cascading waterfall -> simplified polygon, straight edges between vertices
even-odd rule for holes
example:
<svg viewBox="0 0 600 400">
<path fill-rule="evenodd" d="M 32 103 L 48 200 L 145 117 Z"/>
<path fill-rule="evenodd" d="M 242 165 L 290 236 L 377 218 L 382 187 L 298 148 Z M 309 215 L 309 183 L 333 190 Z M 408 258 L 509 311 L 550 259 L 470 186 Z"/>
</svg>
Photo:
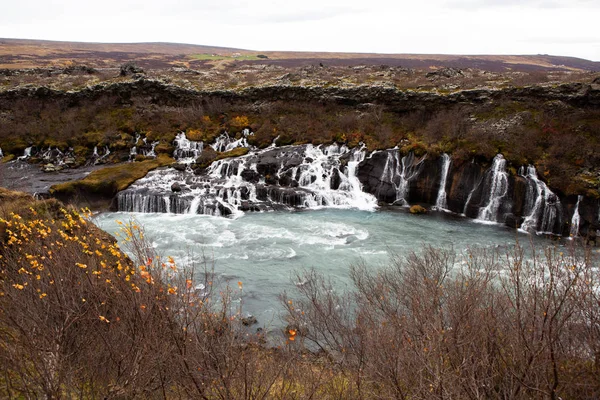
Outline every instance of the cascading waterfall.
<svg viewBox="0 0 600 400">
<path fill-rule="evenodd" d="M 155 158 L 157 156 L 155 152 L 155 151 L 156 146 L 161 142 L 157 141 L 153 142 L 150 144 L 150 148 L 148 150 L 148 146 L 146 143 L 146 139 L 144 139 L 144 143 L 146 144 L 146 147 L 142 149 L 142 155 L 144 155 L 146 157 L 151 157 Z"/>
<path fill-rule="evenodd" d="M 315 208 L 322 207 L 351 207 L 373 211 L 377 206 L 375 197 L 362 191 L 361 185 L 356 175 L 357 165 L 366 157 L 364 146 L 352 150 L 336 144 L 330 146 L 291 146 L 283 148 L 256 150 L 245 155 L 214 161 L 200 177 L 189 171 L 175 171 L 171 169 L 161 169 L 152 171 L 144 178 L 137 181 L 129 188 L 118 195 L 118 207 L 120 211 L 153 212 L 166 212 L 221 215 L 238 215 L 245 209 L 270 209 L 283 206 Z M 289 186 L 267 185 L 258 178 L 258 168 L 273 168 L 273 162 L 277 162 L 275 170 L 279 170 L 276 179 L 287 180 Z"/>
<path fill-rule="evenodd" d="M 574 238 L 579 236 L 580 217 L 579 210 L 580 201 L 581 201 L 583 196 L 579 195 L 578 196 L 576 204 L 571 221 L 570 230 L 570 237 Z"/>
<path fill-rule="evenodd" d="M 451 162 L 450 156 L 444 152 L 441 156 L 442 164 L 440 184 L 436 201 L 435 208 L 439 210 L 443 210 L 447 209 L 447 199 L 446 188 L 447 178 Z"/>
<path fill-rule="evenodd" d="M 4 157 L 1 147 L 0 150 L 0 159 Z"/>
<path fill-rule="evenodd" d="M 111 153 L 108 146 L 105 146 L 105 153 L 101 156 L 100 157 L 98 151 L 97 147 L 94 147 L 92 159 L 94 160 L 94 164 L 97 164 L 102 160 L 108 157 L 110 154 Z"/>
<path fill-rule="evenodd" d="M 485 189 L 489 189 L 485 192 L 484 190 L 485 206 L 480 208 L 478 216 L 478 220 L 498 222 L 498 211 L 502 200 L 508 191 L 508 174 L 505 169 L 506 165 L 506 161 L 502 155 L 499 154 L 494 158 L 492 166 L 488 172 L 488 175 Z"/>
<path fill-rule="evenodd" d="M 199 157 L 202 152 L 204 143 L 201 141 L 192 141 L 187 139 L 185 132 L 181 132 L 175 137 L 175 142 L 176 148 L 174 152 L 174 157 L 178 162 L 185 163 L 190 163 L 194 162 Z"/>
<path fill-rule="evenodd" d="M 26 160 L 31 156 L 32 148 L 33 147 L 29 147 L 25 149 L 24 152 L 23 156 L 20 156 L 16 159 L 22 161 Z"/>
<path fill-rule="evenodd" d="M 129 157 L 129 162 L 134 161 L 134 160 L 137 155 L 137 146 L 133 146 L 130 150 Z"/>
<path fill-rule="evenodd" d="M 426 159 L 426 155 L 419 159 L 416 158 L 412 152 L 400 159 L 398 150 L 388 151 L 386 161 L 380 181 L 389 183 L 394 187 L 396 194 L 394 203 L 406 206 L 408 205 L 409 182 L 417 178 L 422 169 L 424 160 Z"/>
<path fill-rule="evenodd" d="M 562 223 L 562 207 L 558 196 L 551 191 L 544 182 L 538 178 L 536 170 L 534 166 L 530 165 L 527 168 L 521 167 L 518 174 L 522 176 L 528 181 L 524 211 L 525 218 L 520 228 L 524 231 L 548 234 L 553 234 L 556 225 L 560 227 Z"/>
<path fill-rule="evenodd" d="M 304 206 L 309 208 L 326 207 L 352 207 L 360 209 L 373 210 L 376 206 L 376 200 L 373 196 L 362 191 L 362 186 L 356 176 L 356 167 L 365 157 L 366 153 L 364 144 L 359 148 L 350 150 L 344 145 L 335 144 L 325 147 L 308 145 L 306 148 L 304 162 L 296 169 L 299 176 L 298 182 L 300 187 L 306 189 L 308 193 L 304 200 Z M 347 156 L 347 164 L 345 168 L 341 168 L 340 160 L 341 156 Z"/>
<path fill-rule="evenodd" d="M 234 140 L 231 138 L 227 132 L 225 132 L 215 139 L 215 143 L 211 144 L 211 146 L 215 151 L 220 152 L 224 152 L 232 150 L 239 147 L 250 147 L 246 137 L 254 135 L 255 134 L 247 129 L 242 130 L 242 136 L 240 139 Z"/>
</svg>

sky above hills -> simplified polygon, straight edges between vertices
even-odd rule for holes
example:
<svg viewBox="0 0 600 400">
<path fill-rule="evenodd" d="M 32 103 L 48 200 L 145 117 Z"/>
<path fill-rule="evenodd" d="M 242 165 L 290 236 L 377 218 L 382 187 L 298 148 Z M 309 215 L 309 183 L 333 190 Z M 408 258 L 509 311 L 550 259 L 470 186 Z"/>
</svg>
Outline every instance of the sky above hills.
<svg viewBox="0 0 600 400">
<path fill-rule="evenodd" d="M 600 0 L 432 0 L 428 1 L 386 0 L 359 1 L 355 0 L 259 0 L 247 1 L 225 0 L 212 1 L 200 0 L 105 0 L 101 2 L 36 0 L 22 0 L 3 4 L 0 16 L 0 37 L 93 42 L 171 42 L 242 48 L 254 50 L 319 51 L 385 53 L 490 54 L 547 54 L 580 57 L 600 62 Z"/>
</svg>

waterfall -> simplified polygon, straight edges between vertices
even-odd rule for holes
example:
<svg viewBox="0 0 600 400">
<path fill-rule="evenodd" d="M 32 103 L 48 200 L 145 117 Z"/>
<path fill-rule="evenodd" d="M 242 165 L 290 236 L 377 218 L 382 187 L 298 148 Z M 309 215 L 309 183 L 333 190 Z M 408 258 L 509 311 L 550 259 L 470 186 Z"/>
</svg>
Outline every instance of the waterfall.
<svg viewBox="0 0 600 400">
<path fill-rule="evenodd" d="M 254 135 L 255 134 L 247 129 L 242 130 L 242 136 L 240 139 L 234 140 L 231 138 L 227 132 L 225 132 L 215 139 L 215 142 L 211 146 L 215 151 L 220 152 L 224 152 L 229 151 L 235 148 L 242 147 L 250 147 L 246 137 Z"/>
<path fill-rule="evenodd" d="M 134 146 L 130 149 L 129 158 L 129 160 L 130 162 L 135 160 L 135 158 L 137 155 L 137 148 L 138 147 Z"/>
<path fill-rule="evenodd" d="M 97 147 L 94 147 L 94 152 L 92 157 L 94 160 L 94 164 L 97 164 L 102 160 L 108 157 L 110 154 L 111 153 L 108 146 L 105 146 L 105 153 L 101 156 L 99 156 L 98 152 Z"/>
<path fill-rule="evenodd" d="M 407 206 L 408 204 L 409 183 L 418 176 L 422 169 L 426 155 L 419 159 L 416 158 L 412 152 L 400 159 L 398 149 L 387 152 L 387 158 L 385 163 L 380 181 L 391 184 L 394 188 L 396 193 L 394 203 Z"/>
<path fill-rule="evenodd" d="M 447 178 L 451 162 L 450 156 L 444 152 L 441 157 L 442 163 L 442 167 L 441 172 L 442 172 L 440 180 L 440 184 L 436 201 L 435 208 L 439 210 L 445 210 L 447 207 L 447 199 L 446 188 Z"/>
<path fill-rule="evenodd" d="M 1 147 L 0 150 L 0 159 L 4 157 Z"/>
<path fill-rule="evenodd" d="M 538 178 L 536 170 L 534 166 L 530 165 L 526 168 L 521 167 L 519 171 L 519 175 L 523 176 L 527 181 L 526 201 L 523 213 L 525 216 L 520 228 L 524 231 L 540 233 L 551 234 L 557 231 L 556 226 L 559 230 L 562 223 L 562 207 L 558 196 L 551 191 L 544 182 Z"/>
<path fill-rule="evenodd" d="M 147 157 L 151 157 L 156 158 L 157 154 L 156 156 L 155 150 L 156 146 L 160 143 L 159 141 L 155 141 L 150 144 L 150 149 L 147 149 L 147 145 L 146 148 L 142 150 L 142 154 Z M 146 145 L 146 138 L 144 138 L 144 142 Z"/>
<path fill-rule="evenodd" d="M 508 174 L 505 169 L 506 165 L 506 161 L 502 155 L 500 153 L 494 158 L 492 166 L 488 172 L 489 183 L 486 178 L 484 189 L 489 189 L 484 191 L 485 201 L 485 206 L 480 208 L 478 216 L 479 220 L 497 222 L 497 214 L 502 200 L 508 191 Z"/>
<path fill-rule="evenodd" d="M 31 145 L 30 147 L 25 148 L 23 156 L 20 156 L 16 159 L 22 161 L 27 160 L 31 155 L 32 149 Z"/>
<path fill-rule="evenodd" d="M 202 152 L 203 148 L 203 142 L 199 141 L 192 141 L 187 139 L 185 132 L 181 132 L 176 136 L 175 141 L 176 148 L 174 152 L 174 157 L 178 162 L 185 163 L 193 163 L 199 157 Z"/>
<path fill-rule="evenodd" d="M 570 232 L 570 237 L 574 238 L 579 236 L 579 231 L 580 219 L 579 208 L 580 202 L 583 196 L 579 195 L 577 199 L 577 201 L 573 214 L 571 221 Z"/>
<path fill-rule="evenodd" d="M 326 147 L 307 145 L 303 162 L 298 168 L 296 173 L 300 175 L 298 181 L 300 187 L 306 190 L 310 194 L 305 195 L 304 204 L 307 208 L 328 207 L 351 207 L 360 209 L 371 210 L 377 206 L 375 197 L 362 191 L 362 186 L 356 175 L 356 167 L 364 158 L 366 154 L 364 145 L 351 151 L 344 145 L 334 144 Z M 341 167 L 340 159 L 343 155 L 348 162 L 345 168 Z"/>
<path fill-rule="evenodd" d="M 364 192 L 356 174 L 357 165 L 367 156 L 364 146 L 350 150 L 345 146 L 334 145 L 328 146 L 291 146 L 253 150 L 246 155 L 218 160 L 212 163 L 201 176 L 188 171 L 178 171 L 171 168 L 153 170 L 145 177 L 137 181 L 126 190 L 118 194 L 118 207 L 119 211 L 160 212 L 224 215 L 240 215 L 243 210 L 264 210 L 286 207 L 312 208 L 329 207 L 355 208 L 373 211 L 377 206 L 376 197 Z"/>
</svg>

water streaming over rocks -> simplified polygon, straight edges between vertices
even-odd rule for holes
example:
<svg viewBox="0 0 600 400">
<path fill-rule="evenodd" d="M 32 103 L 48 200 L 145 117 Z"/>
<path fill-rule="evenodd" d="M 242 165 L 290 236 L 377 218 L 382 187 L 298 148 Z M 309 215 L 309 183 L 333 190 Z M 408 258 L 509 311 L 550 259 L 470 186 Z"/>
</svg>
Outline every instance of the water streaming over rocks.
<svg viewBox="0 0 600 400">
<path fill-rule="evenodd" d="M 580 202 L 581 202 L 583 196 L 579 195 L 577 199 L 577 202 L 575 206 L 571 220 L 570 229 L 570 237 L 574 238 L 579 236 L 579 230 L 581 221 L 581 217 L 579 211 Z"/>
<path fill-rule="evenodd" d="M 187 139 L 185 132 L 181 132 L 175 137 L 175 142 L 176 148 L 174 152 L 174 158 L 180 162 L 185 163 L 190 163 L 194 162 L 199 156 L 202 152 L 203 148 L 203 142 L 199 141 L 192 141 Z"/>
<path fill-rule="evenodd" d="M 351 149 L 344 145 L 297 145 L 278 147 L 274 144 L 264 149 L 253 148 L 247 140 L 253 134 L 246 130 L 235 138 L 223 133 L 211 144 L 189 140 L 183 131 L 176 136 L 174 154 L 179 166 L 154 170 L 117 195 L 116 203 L 119 211 L 202 214 L 221 216 L 239 216 L 248 211 L 263 211 L 285 209 L 351 208 L 374 211 L 381 203 L 407 206 L 411 204 L 431 204 L 432 208 L 462 214 L 482 222 L 502 223 L 525 232 L 540 234 L 570 234 L 563 221 L 569 209 L 538 176 L 534 166 L 522 166 L 517 174 L 511 175 L 507 170 L 507 162 L 501 154 L 497 155 L 487 170 L 475 162 L 454 164 L 449 154 L 443 154 L 438 158 L 417 157 L 414 153 L 402 154 L 399 149 L 373 151 L 369 155 L 364 145 Z M 222 153 L 240 147 L 249 147 L 248 153 L 241 156 L 219 159 L 209 164 L 194 164 L 202 155 L 206 145 Z M 597 213 L 586 202 L 584 217 L 585 222 L 576 224 L 585 232 L 598 226 L 595 220 Z"/>
<path fill-rule="evenodd" d="M 402 157 L 401 158 L 398 149 L 395 149 L 386 151 L 386 157 L 385 162 L 380 180 L 380 184 L 376 191 L 381 192 L 386 190 L 390 187 L 394 188 L 395 196 L 393 204 L 405 206 L 409 205 L 409 183 L 417 178 L 422 169 L 424 160 L 426 159 L 426 155 L 418 159 L 412 152 Z"/>
<path fill-rule="evenodd" d="M 224 152 L 232 150 L 239 147 L 251 147 L 247 141 L 247 137 L 255 134 L 247 129 L 242 130 L 242 137 L 236 140 L 231 138 L 227 132 L 222 133 L 215 141 L 211 146 L 215 151 L 220 152 Z"/>
<path fill-rule="evenodd" d="M 30 157 L 31 157 L 31 155 L 33 147 L 29 146 L 31 147 L 27 147 L 24 151 L 24 153 L 23 155 L 18 157 L 17 160 L 25 161 L 26 160 Z"/>
<path fill-rule="evenodd" d="M 447 198 L 446 187 L 448 174 L 451 162 L 450 156 L 444 152 L 440 158 L 442 162 L 440 183 L 437 197 L 436 199 L 435 208 L 439 210 L 447 210 Z"/>
<path fill-rule="evenodd" d="M 557 195 L 552 192 L 543 181 L 538 178 L 536 168 L 530 164 L 529 166 L 520 168 L 519 175 L 523 177 L 527 180 L 527 190 L 525 198 L 524 219 L 521 225 L 521 229 L 525 231 L 550 234 L 556 232 L 562 226 L 562 206 L 560 200 Z"/>
<path fill-rule="evenodd" d="M 89 163 L 87 164 L 99 164 L 106 160 L 107 158 L 111 153 L 108 146 L 105 146 L 104 153 L 103 155 L 99 155 L 97 146 L 95 146 L 93 150 L 93 154 L 91 159 Z"/>
<path fill-rule="evenodd" d="M 290 146 L 253 151 L 243 156 L 217 160 L 198 175 L 188 170 L 163 169 L 150 172 L 146 177 L 139 180 L 126 190 L 118 194 L 117 201 L 119 211 L 184 213 L 218 215 L 238 215 L 243 211 L 255 211 L 277 209 L 282 207 L 305 208 L 335 207 L 373 210 L 376 206 L 376 199 L 371 195 L 362 191 L 360 183 L 355 175 L 357 165 L 364 159 L 366 152 L 363 147 L 350 150 L 345 146 L 334 144 L 329 146 Z M 179 160 L 189 159 L 191 154 L 198 154 L 201 146 L 188 141 L 182 133 L 176 140 L 177 148 L 176 153 Z M 237 142 L 236 147 L 244 143 L 239 141 L 229 142 L 229 146 Z"/>
<path fill-rule="evenodd" d="M 498 154 L 494 159 L 491 167 L 484 182 L 483 191 L 485 200 L 484 202 L 485 206 L 481 207 L 479 212 L 478 219 L 485 221 L 498 222 L 503 222 L 498 214 L 503 198 L 508 194 L 508 174 L 506 171 L 506 161 L 502 155 Z"/>
</svg>

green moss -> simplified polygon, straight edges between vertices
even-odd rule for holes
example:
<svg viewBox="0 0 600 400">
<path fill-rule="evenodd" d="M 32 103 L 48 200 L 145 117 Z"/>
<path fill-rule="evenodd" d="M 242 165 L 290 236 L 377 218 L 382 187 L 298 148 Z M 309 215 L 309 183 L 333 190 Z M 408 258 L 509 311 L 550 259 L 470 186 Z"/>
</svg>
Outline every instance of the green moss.
<svg viewBox="0 0 600 400">
<path fill-rule="evenodd" d="M 46 147 L 56 148 L 64 150 L 68 148 L 69 146 L 66 140 L 58 140 L 54 138 L 45 138 L 41 144 L 41 147 L 48 148 Z"/>
<path fill-rule="evenodd" d="M 89 132 L 85 133 L 81 139 L 81 144 L 88 147 L 92 147 L 100 145 L 105 140 L 105 136 L 103 133 L 94 131 L 93 132 Z"/>
<path fill-rule="evenodd" d="M 78 193 L 90 193 L 107 197 L 113 197 L 118 192 L 125 189 L 135 181 L 143 177 L 150 171 L 159 167 L 171 164 L 175 160 L 165 155 L 161 155 L 156 159 L 118 165 L 94 171 L 89 175 L 81 180 L 69 182 L 53 185 L 50 189 L 50 193 L 60 198 L 69 198 Z"/>
<path fill-rule="evenodd" d="M 218 160 L 231 157 L 237 157 L 242 156 L 248 153 L 249 152 L 249 148 L 243 147 L 238 147 L 226 152 L 218 153 L 214 161 Z"/>
<path fill-rule="evenodd" d="M 13 154 L 9 154 L 0 159 L 0 162 L 5 163 L 6 163 L 15 159 L 17 157 Z"/>
</svg>

